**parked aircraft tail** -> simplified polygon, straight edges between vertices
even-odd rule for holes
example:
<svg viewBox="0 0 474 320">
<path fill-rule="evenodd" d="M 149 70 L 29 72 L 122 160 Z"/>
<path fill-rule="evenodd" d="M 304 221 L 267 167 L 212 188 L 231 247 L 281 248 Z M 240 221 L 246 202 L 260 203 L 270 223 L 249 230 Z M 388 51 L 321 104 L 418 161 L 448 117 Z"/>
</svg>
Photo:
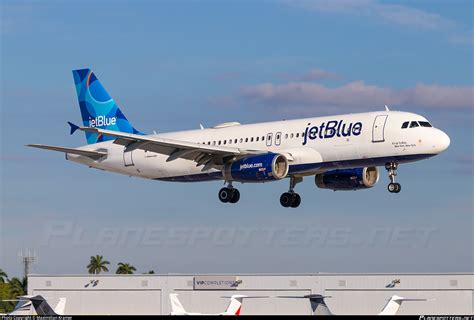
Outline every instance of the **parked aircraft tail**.
<svg viewBox="0 0 474 320">
<path fill-rule="evenodd" d="M 426 301 L 426 299 L 409 299 L 398 296 L 397 295 L 393 295 L 389 300 L 382 310 L 379 314 L 380 315 L 396 315 L 398 312 L 401 305 L 403 301 Z"/>
<path fill-rule="evenodd" d="M 184 315 L 187 313 L 181 303 L 178 298 L 178 294 L 170 294 L 171 308 L 172 310 L 171 314 L 176 315 Z"/>
</svg>

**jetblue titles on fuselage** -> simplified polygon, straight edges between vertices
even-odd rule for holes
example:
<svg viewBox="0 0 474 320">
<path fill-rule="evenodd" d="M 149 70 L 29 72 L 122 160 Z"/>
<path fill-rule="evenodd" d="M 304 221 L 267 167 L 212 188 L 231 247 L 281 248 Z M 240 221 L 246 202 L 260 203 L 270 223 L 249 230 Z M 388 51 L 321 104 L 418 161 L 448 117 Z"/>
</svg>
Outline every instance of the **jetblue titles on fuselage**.
<svg viewBox="0 0 474 320">
<path fill-rule="evenodd" d="M 339 137 L 345 137 L 353 135 L 356 136 L 360 135 L 362 130 L 362 123 L 360 122 L 346 124 L 343 120 L 331 120 L 326 123 L 324 122 L 319 126 L 316 125 L 311 127 L 311 123 L 309 123 L 305 131 L 303 142 L 302 144 L 305 145 L 308 141 L 308 139 L 313 140 L 318 139 L 316 138 L 323 139 L 332 138 L 336 136 Z"/>
</svg>

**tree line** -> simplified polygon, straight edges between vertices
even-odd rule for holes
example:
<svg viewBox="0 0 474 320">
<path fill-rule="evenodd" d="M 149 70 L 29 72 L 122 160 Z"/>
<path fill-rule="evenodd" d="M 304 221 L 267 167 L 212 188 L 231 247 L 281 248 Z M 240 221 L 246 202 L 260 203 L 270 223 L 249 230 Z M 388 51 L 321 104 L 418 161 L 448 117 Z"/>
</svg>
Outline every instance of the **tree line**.
<svg viewBox="0 0 474 320">
<path fill-rule="evenodd" d="M 108 265 L 110 265 L 110 262 L 104 259 L 102 255 L 96 255 L 90 257 L 90 261 L 87 267 L 89 274 L 99 274 L 103 272 L 109 272 Z M 117 266 L 118 266 L 116 270 L 116 274 L 133 274 L 136 272 L 136 268 L 132 265 L 128 263 L 119 262 Z M 150 270 L 144 274 L 155 274 L 154 270 Z"/>
<path fill-rule="evenodd" d="M 9 279 L 8 275 L 0 268 L 0 313 L 7 313 L 13 310 L 16 302 L 8 301 L 3 300 L 15 299 L 19 296 L 25 295 L 27 292 L 27 278 L 23 277 L 22 279 L 15 277 Z"/>
</svg>

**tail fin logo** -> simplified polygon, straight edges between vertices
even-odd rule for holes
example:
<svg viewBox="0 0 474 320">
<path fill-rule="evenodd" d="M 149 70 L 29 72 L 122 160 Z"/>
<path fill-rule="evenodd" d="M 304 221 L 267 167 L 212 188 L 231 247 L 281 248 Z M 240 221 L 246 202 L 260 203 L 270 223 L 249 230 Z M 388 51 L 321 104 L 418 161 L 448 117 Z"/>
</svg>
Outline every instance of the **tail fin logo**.
<svg viewBox="0 0 474 320">
<path fill-rule="evenodd" d="M 104 116 L 100 116 L 93 118 L 89 118 L 89 126 L 92 127 L 99 127 L 115 126 L 117 121 L 117 118 L 115 117 L 108 118 Z"/>
<path fill-rule="evenodd" d="M 87 127 L 93 127 L 126 133 L 139 134 L 143 134 L 132 126 L 115 102 L 105 89 L 92 70 L 88 69 L 73 70 L 74 80 L 83 122 L 83 125 Z M 94 133 L 86 133 L 86 137 L 88 144 L 92 144 L 108 140 L 112 140 L 115 138 L 102 135 L 98 135 Z"/>
</svg>

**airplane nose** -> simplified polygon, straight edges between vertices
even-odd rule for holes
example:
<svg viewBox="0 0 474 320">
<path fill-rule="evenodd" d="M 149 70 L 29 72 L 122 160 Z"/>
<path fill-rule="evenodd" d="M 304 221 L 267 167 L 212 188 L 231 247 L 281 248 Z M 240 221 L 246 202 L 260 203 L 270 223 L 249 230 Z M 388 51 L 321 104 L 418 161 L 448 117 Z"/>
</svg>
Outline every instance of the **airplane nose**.
<svg viewBox="0 0 474 320">
<path fill-rule="evenodd" d="M 440 153 L 444 151 L 449 147 L 450 143 L 450 139 L 448 135 L 444 132 L 440 130 L 437 139 L 437 143 L 436 143 Z"/>
</svg>

